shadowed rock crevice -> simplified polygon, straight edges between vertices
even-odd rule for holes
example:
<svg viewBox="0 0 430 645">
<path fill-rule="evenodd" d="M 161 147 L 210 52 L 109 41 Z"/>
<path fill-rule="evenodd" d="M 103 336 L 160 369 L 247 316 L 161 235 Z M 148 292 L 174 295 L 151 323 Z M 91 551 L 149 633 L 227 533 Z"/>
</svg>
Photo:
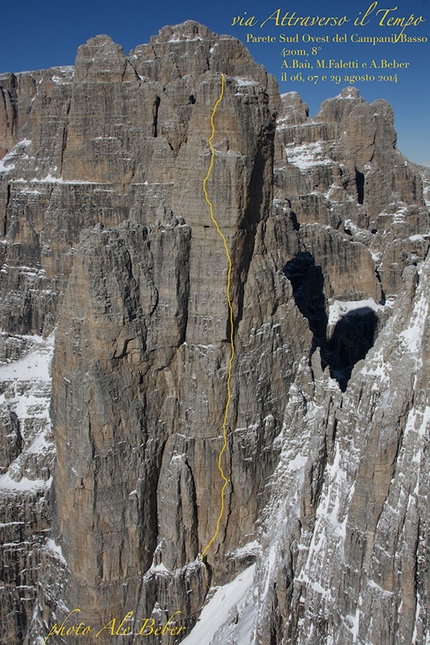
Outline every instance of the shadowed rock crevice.
<svg viewBox="0 0 430 645">
<path fill-rule="evenodd" d="M 353 369 L 356 363 L 364 358 L 373 345 L 376 337 L 377 317 L 373 309 L 369 307 L 360 307 L 350 311 L 339 319 L 327 344 L 327 357 L 331 376 L 337 380 L 342 390 L 345 391 Z"/>
<path fill-rule="evenodd" d="M 20 454 L 23 444 L 23 439 L 20 427 L 19 418 L 13 410 L 7 408 L 0 410 L 0 474 L 3 474 L 16 457 Z"/>
<path fill-rule="evenodd" d="M 267 181 L 269 172 L 271 168 L 271 161 L 273 153 L 274 127 L 265 133 L 256 152 L 253 168 L 249 183 L 250 187 L 248 205 L 242 218 L 238 223 L 238 227 L 233 244 L 232 254 L 233 268 L 233 278 L 232 283 L 237 285 L 236 306 L 234 327 L 237 328 L 243 316 L 244 291 L 254 251 L 257 228 L 262 218 L 262 214 L 266 212 L 272 196 L 269 182 Z M 230 320 L 227 324 L 227 338 L 230 338 Z"/>
<path fill-rule="evenodd" d="M 11 196 L 11 186 L 8 182 L 6 190 L 6 198 L 4 211 L 3 228 L 3 238 L 6 238 L 7 231 L 8 225 L 8 207 L 10 202 Z"/>
<path fill-rule="evenodd" d="M 6 82 L 3 87 L 0 87 L 0 121 L 3 121 L 3 129 L 5 136 L 5 145 L 0 144 L 0 155 L 2 156 L 14 146 L 16 136 L 18 112 L 16 103 L 17 85 L 17 77 L 13 74 L 11 74 L 6 77 Z"/>
<path fill-rule="evenodd" d="M 153 107 L 153 137 L 156 138 L 158 137 L 158 118 L 159 108 L 161 100 L 159 96 L 156 96 L 156 98 Z"/>
<path fill-rule="evenodd" d="M 313 336 L 311 354 L 319 347 L 321 351 L 321 365 L 323 369 L 329 367 L 331 377 L 338 381 L 341 390 L 345 391 L 353 369 L 356 363 L 364 358 L 369 350 L 374 344 L 377 326 L 377 317 L 374 311 L 369 307 L 358 307 L 344 315 L 338 321 L 330 338 L 327 337 L 328 318 L 326 311 L 324 288 L 324 278 L 321 267 L 316 265 L 314 257 L 308 252 L 300 252 L 284 266 L 284 273 L 291 283 L 296 304 L 303 316 L 307 318 Z"/>
<path fill-rule="evenodd" d="M 357 199 L 359 204 L 363 204 L 364 202 L 364 185 L 365 179 L 364 174 L 357 169 L 356 168 L 355 175 L 357 191 Z"/>
<path fill-rule="evenodd" d="M 308 320 L 310 329 L 313 335 L 311 354 L 319 347 L 324 350 L 325 346 L 328 320 L 325 309 L 324 280 L 321 267 L 315 265 L 314 257 L 308 252 L 300 252 L 284 266 L 284 273 L 291 283 L 293 290 L 293 294 L 296 304 L 300 311 Z"/>
<path fill-rule="evenodd" d="M 61 145 L 59 163 L 59 168 L 60 176 L 62 176 L 63 167 L 63 163 L 66 152 L 67 145 L 68 139 L 68 122 L 71 106 L 71 100 L 68 100 L 65 107 L 65 114 L 66 120 L 63 127 L 62 136 L 59 132 L 59 136 L 61 137 Z"/>
</svg>

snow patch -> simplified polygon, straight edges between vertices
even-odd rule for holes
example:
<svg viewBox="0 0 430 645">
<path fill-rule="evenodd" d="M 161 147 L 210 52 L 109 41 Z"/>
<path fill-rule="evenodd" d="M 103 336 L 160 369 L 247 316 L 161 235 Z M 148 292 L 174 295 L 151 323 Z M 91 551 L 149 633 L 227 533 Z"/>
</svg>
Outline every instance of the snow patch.
<svg viewBox="0 0 430 645">
<path fill-rule="evenodd" d="M 170 572 L 162 562 L 156 565 L 152 565 L 148 571 L 149 574 L 154 573 L 162 573 L 169 574 Z"/>
<path fill-rule="evenodd" d="M 27 492 L 36 492 L 50 487 L 52 482 L 52 478 L 46 481 L 41 479 L 32 480 L 24 477 L 19 481 L 13 480 L 8 473 L 0 476 L 0 491 Z"/>
<path fill-rule="evenodd" d="M 217 633 L 226 624 L 229 619 L 233 620 L 236 613 L 242 614 L 246 606 L 247 595 L 252 588 L 253 584 L 255 565 L 252 565 L 239 575 L 231 582 L 217 589 L 209 602 L 204 608 L 197 623 L 188 636 L 182 641 L 182 645 L 205 645 L 222 643 L 216 637 Z M 252 617 L 247 616 L 247 625 L 246 634 L 242 633 L 240 642 L 246 643 L 247 645 L 251 643 L 252 628 L 253 622 Z M 255 612 L 258 608 L 254 607 Z"/>
<path fill-rule="evenodd" d="M 30 352 L 21 359 L 10 363 L 0 364 L 0 381 L 21 380 L 35 380 L 47 382 L 51 380 L 50 371 L 50 367 L 54 345 L 54 337 L 52 334 L 45 343 L 42 339 L 39 340 L 42 344 L 33 351 Z M 39 337 L 33 337 L 37 344 Z"/>
<path fill-rule="evenodd" d="M 60 559 L 63 564 L 67 566 L 67 563 L 63 555 L 61 546 L 56 544 L 54 540 L 48 537 L 47 541 L 46 546 L 49 551 L 53 553 Z"/>
<path fill-rule="evenodd" d="M 201 41 L 205 40 L 203 38 L 199 36 L 193 37 L 190 35 L 182 35 L 179 39 L 176 34 L 175 34 L 170 37 L 168 42 L 172 43 L 193 42 Z"/>
<path fill-rule="evenodd" d="M 428 314 L 428 302 L 423 291 L 420 296 L 414 307 L 409 326 L 399 335 L 403 346 L 407 348 L 410 353 L 418 357 L 420 352 Z"/>
<path fill-rule="evenodd" d="M 248 543 L 242 547 L 240 547 L 233 551 L 228 554 L 231 557 L 235 559 L 240 559 L 249 556 L 257 556 L 261 551 L 261 546 L 257 540 L 255 540 L 249 543 Z"/>
<path fill-rule="evenodd" d="M 242 77 L 234 77 L 235 82 L 236 80 L 237 85 L 242 87 L 255 86 L 259 84 L 257 81 L 249 79 Z"/>
<path fill-rule="evenodd" d="M 15 169 L 15 160 L 22 157 L 28 158 L 25 152 L 27 148 L 31 145 L 31 141 L 27 139 L 23 139 L 23 140 L 17 143 L 3 158 L 0 162 L 0 172 L 9 172 Z"/>
<path fill-rule="evenodd" d="M 54 335 L 45 340 L 37 336 L 12 337 L 22 341 L 21 351 L 28 351 L 19 359 L 0 363 L 0 381 L 2 385 L 0 397 L 0 408 L 5 415 L 15 418 L 17 425 L 13 432 L 20 436 L 21 446 L 19 455 L 9 464 L 7 472 L 2 475 L 0 487 L 7 490 L 19 491 L 26 490 L 37 490 L 49 485 L 53 458 L 55 449 L 52 438 L 49 412 L 51 388 L 50 366 L 54 347 Z"/>
<path fill-rule="evenodd" d="M 329 315 L 328 326 L 333 327 L 343 316 L 347 316 L 350 312 L 354 312 L 363 309 L 370 309 L 375 312 L 383 310 L 383 305 L 377 304 L 373 298 L 354 301 L 348 301 L 332 300 L 329 305 Z"/>
<path fill-rule="evenodd" d="M 48 183 L 65 184 L 69 185 L 70 184 L 75 184 L 82 185 L 80 184 L 91 185 L 102 183 L 100 182 L 81 180 L 65 180 L 61 177 L 55 177 L 50 173 L 43 178 L 39 179 L 34 179 L 30 180 L 30 183 Z"/>
<path fill-rule="evenodd" d="M 11 171 L 15 169 L 15 164 L 14 164 L 10 161 L 4 157 L 4 159 L 0 160 L 0 172 L 2 172 L 6 173 Z"/>
<path fill-rule="evenodd" d="M 303 170 L 320 165 L 328 165 L 332 163 L 332 160 L 328 159 L 323 150 L 321 142 L 316 142 L 314 143 L 306 143 L 299 146 L 292 145 L 286 146 L 285 150 L 286 152 L 288 162 L 300 169 Z"/>
</svg>

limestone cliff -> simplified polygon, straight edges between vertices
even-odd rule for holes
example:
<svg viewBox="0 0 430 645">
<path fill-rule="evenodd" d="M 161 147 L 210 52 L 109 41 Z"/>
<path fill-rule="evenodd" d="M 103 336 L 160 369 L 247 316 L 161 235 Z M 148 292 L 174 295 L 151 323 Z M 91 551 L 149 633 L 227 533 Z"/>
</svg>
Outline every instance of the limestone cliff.
<svg viewBox="0 0 430 645">
<path fill-rule="evenodd" d="M 2 572 L 3 641 L 38 645 L 76 608 L 67 625 L 90 625 L 86 643 L 122 643 L 129 628 L 128 643 L 141 643 L 142 618 L 161 626 L 178 611 L 162 642 L 259 644 L 420 644 L 430 637 L 428 579 L 428 475 L 425 468 L 430 416 L 428 307 L 429 221 L 421 170 L 397 151 L 392 109 L 383 99 L 369 106 L 352 87 L 324 103 L 313 120 L 296 92 L 280 96 L 275 82 L 235 38 L 216 35 L 192 21 L 168 28 L 127 55 L 107 36 L 98 36 L 79 48 L 75 67 L 0 76 L 0 207 L 3 234 L 1 282 L 1 502 L 4 506 L 5 562 Z M 218 457 L 221 451 L 232 333 L 234 346 L 224 468 L 229 478 L 219 530 L 202 563 L 200 555 L 213 536 L 221 502 Z M 210 163 L 211 114 L 214 122 L 214 158 L 206 188 L 232 261 L 230 318 L 226 295 L 227 266 L 225 249 L 210 214 L 202 183 Z M 198 632 L 222 592 L 228 612 L 216 611 L 216 629 Z M 56 340 L 50 375 L 36 371 L 35 364 L 48 358 L 53 334 Z M 81 643 L 72 632 L 49 636 L 49 643 Z M 161 642 L 154 630 L 146 642 Z M 226 85 L 220 101 L 222 74 Z"/>
</svg>

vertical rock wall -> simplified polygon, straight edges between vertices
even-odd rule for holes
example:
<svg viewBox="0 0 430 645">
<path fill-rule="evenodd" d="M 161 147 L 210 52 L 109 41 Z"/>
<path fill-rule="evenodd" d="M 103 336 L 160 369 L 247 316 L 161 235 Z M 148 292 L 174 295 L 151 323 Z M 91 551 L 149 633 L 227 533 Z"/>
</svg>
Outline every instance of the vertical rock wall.
<svg viewBox="0 0 430 645">
<path fill-rule="evenodd" d="M 391 107 L 383 100 L 369 106 L 352 87 L 324 103 L 313 120 L 297 93 L 279 96 L 275 82 L 236 39 L 215 35 L 195 22 L 167 28 L 128 56 L 107 36 L 97 36 L 79 49 L 75 67 L 0 77 L 0 181 L 0 204 L 3 226 L 0 321 L 7 338 L 39 334 L 46 339 L 55 327 L 51 412 L 56 446 L 56 467 L 51 495 L 52 534 L 43 547 L 40 535 L 51 523 L 48 510 L 33 532 L 34 557 L 42 566 L 37 603 L 7 623 L 8 643 L 37 643 L 73 609 L 80 609 L 79 620 L 100 628 L 132 611 L 135 633 L 143 616 L 163 623 L 177 610 L 188 635 L 207 595 L 206 580 L 222 586 L 257 558 L 252 615 L 236 608 L 212 643 L 245 632 L 252 623 L 255 643 L 379 643 L 424 642 L 427 626 L 425 473 L 410 475 L 410 462 L 421 464 L 426 454 L 427 294 L 428 211 L 423 198 L 420 172 L 397 151 Z M 231 256 L 235 354 L 224 468 L 230 478 L 219 532 L 203 566 L 198 557 L 213 535 L 221 503 L 217 458 L 221 449 L 230 343 L 229 314 L 225 294 L 227 267 L 224 246 L 210 219 L 202 185 L 209 166 L 210 115 L 220 94 L 222 72 L 227 84 L 215 116 L 214 165 L 206 186 Z M 6 477 L 15 481 L 10 508 L 19 508 L 18 482 L 23 480 L 22 433 L 10 405 L 5 407 Z M 123 642 L 107 629 L 99 636 L 89 633 L 87 642 Z M 15 591 L 5 594 L 11 613 L 19 603 Z M 9 339 L 3 361 L 17 361 Z M 26 517 L 40 502 L 26 497 Z M 13 578 L 11 567 L 4 575 L 8 590 Z M 38 480 L 42 463 L 27 477 Z M 33 587 L 38 577 L 34 566 L 30 576 Z M 50 482 L 46 459 L 43 480 Z"/>
</svg>

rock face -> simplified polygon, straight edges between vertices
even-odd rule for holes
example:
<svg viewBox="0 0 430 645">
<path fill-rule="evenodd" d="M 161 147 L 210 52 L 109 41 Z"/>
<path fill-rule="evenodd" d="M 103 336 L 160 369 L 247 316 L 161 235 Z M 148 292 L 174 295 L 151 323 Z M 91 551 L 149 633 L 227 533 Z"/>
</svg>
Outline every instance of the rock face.
<svg viewBox="0 0 430 645">
<path fill-rule="evenodd" d="M 51 387 L 49 367 L 52 357 L 53 337 L 46 339 L 14 336 L 2 333 L 0 337 L 1 362 L 0 367 L 0 515 L 1 554 L 0 575 L 1 582 L 0 597 L 2 617 L 0 631 L 2 643 L 22 643 L 28 631 L 37 596 L 37 586 L 42 553 L 47 547 L 47 538 L 52 525 L 52 515 L 50 507 L 50 494 L 55 453 L 49 414 Z"/>
<path fill-rule="evenodd" d="M 398 152 L 391 108 L 384 100 L 368 105 L 352 87 L 324 103 L 314 120 L 296 92 L 280 96 L 275 82 L 237 40 L 190 22 L 167 28 L 127 56 L 108 36 L 98 36 L 79 48 L 75 66 L 0 77 L 0 211 L 2 215 L 2 342 L 1 499 L 8 506 L 2 599 L 10 617 L 3 628 L 7 643 L 41 643 L 80 642 L 80 635 L 52 632 L 74 610 L 67 625 L 89 625 L 86 643 L 120 643 L 130 629 L 129 642 L 160 642 L 154 625 L 164 625 L 175 614 L 162 642 L 171 643 L 191 633 L 211 586 L 224 586 L 230 614 L 218 613 L 218 627 L 199 642 L 277 644 L 422 643 L 429 636 L 427 474 L 424 467 L 429 428 L 428 217 L 421 171 Z M 221 507 L 221 479 L 217 464 L 222 445 L 232 331 L 226 296 L 227 260 L 223 242 L 212 221 L 202 185 L 210 164 L 211 115 L 220 97 L 222 73 L 226 84 L 213 119 L 215 153 L 206 189 L 232 261 L 231 291 L 234 349 L 224 468 L 229 480 L 217 534 L 202 563 L 200 555 L 212 539 Z M 22 400 L 13 397 L 24 366 L 35 369 L 33 383 L 44 403 L 24 414 Z M 48 353 L 55 328 L 55 350 L 50 375 L 36 375 L 36 362 Z M 56 451 L 55 471 L 51 488 L 53 453 L 46 404 L 49 400 Z M 13 590 L 17 570 L 27 573 Z M 24 603 L 22 585 L 33 590 Z M 24 568 L 24 553 L 35 565 Z"/>
</svg>

